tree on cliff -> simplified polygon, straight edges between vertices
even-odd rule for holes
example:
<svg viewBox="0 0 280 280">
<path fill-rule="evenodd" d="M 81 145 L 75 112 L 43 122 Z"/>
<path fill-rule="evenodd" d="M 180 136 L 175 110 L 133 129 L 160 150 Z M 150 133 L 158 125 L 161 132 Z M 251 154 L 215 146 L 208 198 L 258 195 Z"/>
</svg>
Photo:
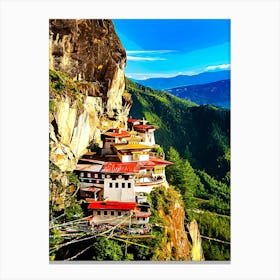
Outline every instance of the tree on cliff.
<svg viewBox="0 0 280 280">
<path fill-rule="evenodd" d="M 166 171 L 167 178 L 169 183 L 173 185 L 179 190 L 182 195 L 185 205 L 185 209 L 191 208 L 195 206 L 194 193 L 197 188 L 203 188 L 199 178 L 196 174 L 190 163 L 187 159 L 182 159 L 177 151 L 172 147 L 170 147 L 167 154 L 167 159 L 175 164 L 172 164 Z"/>
</svg>

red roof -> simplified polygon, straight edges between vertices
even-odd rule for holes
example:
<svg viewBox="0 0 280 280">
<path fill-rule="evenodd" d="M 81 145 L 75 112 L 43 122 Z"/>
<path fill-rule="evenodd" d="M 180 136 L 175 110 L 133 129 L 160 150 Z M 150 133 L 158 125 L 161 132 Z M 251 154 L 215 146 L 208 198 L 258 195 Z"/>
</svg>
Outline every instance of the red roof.
<svg viewBox="0 0 280 280">
<path fill-rule="evenodd" d="M 101 191 L 100 190 L 100 188 L 91 187 L 87 187 L 85 188 L 81 188 L 82 191 L 95 192 Z"/>
<path fill-rule="evenodd" d="M 136 206 L 136 202 L 124 202 L 110 201 L 104 202 L 106 201 L 94 201 L 89 204 L 88 209 L 100 209 L 117 210 L 133 210 Z"/>
<path fill-rule="evenodd" d="M 137 162 L 129 162 L 125 163 L 119 162 L 105 162 L 103 166 L 102 172 L 107 173 L 135 173 L 139 172 L 140 168 L 137 164 Z"/>
<path fill-rule="evenodd" d="M 149 212 L 137 212 L 139 211 L 135 212 L 134 216 L 137 218 L 139 217 L 140 218 L 150 217 L 151 215 L 151 213 Z"/>
<path fill-rule="evenodd" d="M 112 137 L 119 138 L 129 137 L 130 135 L 130 133 L 126 131 L 123 131 L 119 132 L 108 132 L 104 133 L 104 135 Z"/>
<path fill-rule="evenodd" d="M 91 221 L 93 217 L 91 216 L 93 215 L 82 218 L 82 220 Z"/>
<path fill-rule="evenodd" d="M 148 125 L 141 124 L 137 125 L 134 125 L 135 130 L 143 130 L 156 129 L 156 127 L 152 125 Z"/>
<path fill-rule="evenodd" d="M 133 122 L 131 123 L 139 121 L 138 119 L 134 119 L 130 118 L 132 119 L 128 119 L 128 122 Z"/>
<path fill-rule="evenodd" d="M 154 157 L 150 157 L 150 161 L 154 162 L 156 166 L 157 165 L 170 165 L 174 163 L 165 160 Z"/>
<path fill-rule="evenodd" d="M 139 161 L 138 163 L 140 167 L 154 167 L 156 164 L 152 161 Z"/>
</svg>

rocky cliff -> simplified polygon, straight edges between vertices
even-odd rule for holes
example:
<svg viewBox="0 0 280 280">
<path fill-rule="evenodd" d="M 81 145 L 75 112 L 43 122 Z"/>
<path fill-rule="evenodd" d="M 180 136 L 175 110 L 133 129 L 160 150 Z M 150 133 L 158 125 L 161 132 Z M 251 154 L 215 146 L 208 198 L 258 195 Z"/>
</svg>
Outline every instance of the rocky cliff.
<svg viewBox="0 0 280 280">
<path fill-rule="evenodd" d="M 124 70 L 126 63 L 126 53 L 114 29 L 112 21 L 108 20 L 56 20 L 50 20 L 49 47 L 50 87 L 50 160 L 63 171 L 70 171 L 74 169 L 78 159 L 91 144 L 102 145 L 100 138 L 101 133 L 110 127 L 125 127 L 127 118 L 131 104 L 131 100 L 128 94 L 124 92 L 125 85 Z"/>
<path fill-rule="evenodd" d="M 171 186 L 167 188 L 163 186 L 162 187 L 154 189 L 151 195 L 153 210 L 154 219 L 153 222 L 155 229 L 158 227 L 160 238 L 160 243 L 158 247 L 154 252 L 153 259 L 162 261 L 167 260 L 174 260 L 191 261 L 190 247 L 189 240 L 188 240 L 184 225 L 185 215 L 183 203 L 181 196 L 175 189 Z"/>
</svg>

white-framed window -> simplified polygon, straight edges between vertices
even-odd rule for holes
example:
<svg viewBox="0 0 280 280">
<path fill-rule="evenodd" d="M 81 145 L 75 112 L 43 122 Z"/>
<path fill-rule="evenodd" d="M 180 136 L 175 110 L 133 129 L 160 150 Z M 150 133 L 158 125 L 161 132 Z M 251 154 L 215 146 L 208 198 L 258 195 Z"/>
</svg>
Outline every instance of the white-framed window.
<svg viewBox="0 0 280 280">
<path fill-rule="evenodd" d="M 94 178 L 98 178 L 98 174 L 94 174 Z"/>
<path fill-rule="evenodd" d="M 119 175 L 118 178 L 121 179 L 122 177 L 122 175 Z"/>
<path fill-rule="evenodd" d="M 122 186 L 122 188 L 125 188 L 125 183 L 123 181 Z"/>
<path fill-rule="evenodd" d="M 105 176 L 108 178 L 110 178 L 110 175 Z"/>
<path fill-rule="evenodd" d="M 111 188 L 113 187 L 113 183 L 111 181 L 109 184 L 110 189 Z"/>
<path fill-rule="evenodd" d="M 102 179 L 106 178 L 105 177 L 105 174 L 102 174 Z"/>
<path fill-rule="evenodd" d="M 87 175 L 88 178 L 91 178 L 91 173 L 88 172 Z"/>
<path fill-rule="evenodd" d="M 128 188 L 131 188 L 131 183 L 129 181 L 128 186 Z"/>
<path fill-rule="evenodd" d="M 107 210 L 104 210 L 104 216 L 107 216 L 108 213 Z"/>
<path fill-rule="evenodd" d="M 80 175 L 80 177 L 84 177 L 84 172 L 81 172 Z"/>
</svg>

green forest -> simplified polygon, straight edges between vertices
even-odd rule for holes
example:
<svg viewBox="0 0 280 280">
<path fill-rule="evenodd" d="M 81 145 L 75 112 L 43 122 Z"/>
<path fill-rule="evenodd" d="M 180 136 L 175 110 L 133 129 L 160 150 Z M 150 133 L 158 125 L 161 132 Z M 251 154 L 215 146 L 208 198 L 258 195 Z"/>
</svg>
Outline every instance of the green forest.
<svg viewBox="0 0 280 280">
<path fill-rule="evenodd" d="M 186 223 L 193 219 L 197 220 L 202 238 L 202 246 L 206 260 L 230 260 L 230 110 L 208 105 L 200 106 L 192 102 L 180 99 L 164 91 L 154 90 L 135 83 L 127 78 L 126 83 L 126 90 L 132 95 L 133 105 L 130 113 L 135 119 L 143 117 L 160 128 L 154 133 L 158 143 L 164 148 L 167 160 L 175 163 L 166 169 L 168 182 L 172 185 L 181 193 L 184 203 L 186 215 Z"/>
</svg>

